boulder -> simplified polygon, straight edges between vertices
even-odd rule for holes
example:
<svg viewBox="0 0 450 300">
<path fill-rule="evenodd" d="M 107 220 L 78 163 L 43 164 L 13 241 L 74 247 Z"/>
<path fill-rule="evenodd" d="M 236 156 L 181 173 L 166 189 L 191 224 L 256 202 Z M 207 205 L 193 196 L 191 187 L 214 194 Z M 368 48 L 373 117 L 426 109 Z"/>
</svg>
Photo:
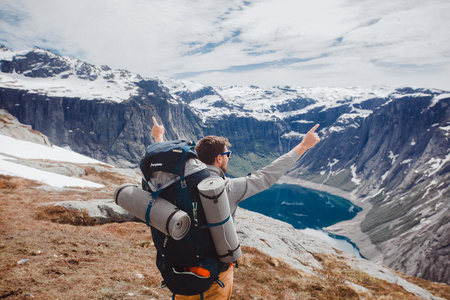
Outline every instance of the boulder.
<svg viewBox="0 0 450 300">
<path fill-rule="evenodd" d="M 60 202 L 50 203 L 47 205 L 53 205 L 62 207 L 68 210 L 74 210 L 83 211 L 87 212 L 90 217 L 102 224 L 106 223 L 119 222 L 136 221 L 140 221 L 139 219 L 130 214 L 115 203 L 113 199 L 94 199 L 87 201 L 64 201 Z"/>
</svg>

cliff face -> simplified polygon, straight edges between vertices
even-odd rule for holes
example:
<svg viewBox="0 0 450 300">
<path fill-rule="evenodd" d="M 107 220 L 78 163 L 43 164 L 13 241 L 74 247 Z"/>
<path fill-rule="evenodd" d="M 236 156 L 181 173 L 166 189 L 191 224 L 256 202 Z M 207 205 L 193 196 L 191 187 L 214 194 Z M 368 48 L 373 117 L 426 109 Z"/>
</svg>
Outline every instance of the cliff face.
<svg viewBox="0 0 450 300">
<path fill-rule="evenodd" d="M 370 201 L 373 207 L 359 226 L 376 246 L 378 251 L 361 249 L 362 253 L 369 258 L 380 261 L 394 268 L 432 280 L 448 282 L 450 275 L 448 265 L 450 234 L 449 216 L 450 180 L 450 150 L 448 127 L 450 121 L 449 98 L 436 100 L 433 95 L 400 97 L 378 108 L 356 128 L 333 134 L 323 141 L 322 146 L 307 156 L 298 170 L 303 173 L 299 177 L 334 186 L 345 187 L 366 201 Z"/>
<path fill-rule="evenodd" d="M 450 165 L 450 94 L 439 90 L 377 88 L 366 89 L 350 88 L 305 88 L 277 87 L 266 89 L 255 87 L 211 87 L 164 78 L 160 80 L 146 79 L 126 71 L 94 66 L 40 49 L 15 53 L 2 47 L 0 82 L 0 106 L 24 123 L 45 134 L 53 144 L 69 147 L 75 151 L 117 166 L 136 167 L 147 146 L 153 142 L 151 136 L 151 116 L 155 116 L 166 126 L 166 139 L 196 139 L 209 134 L 225 136 L 231 141 L 234 155 L 230 168 L 232 176 L 245 175 L 268 163 L 280 154 L 290 150 L 314 124 L 319 123 L 322 142 L 307 153 L 291 171 L 290 176 L 342 189 L 356 195 L 360 200 L 373 205 L 360 222 L 352 225 L 355 230 L 347 230 L 347 235 L 358 244 L 359 232 L 368 237 L 375 247 L 367 248 L 359 244 L 363 255 L 410 274 L 448 283 L 450 279 L 448 271 L 450 199 L 449 181 Z"/>
<path fill-rule="evenodd" d="M 2 88 L 0 98 L 0 106 L 14 115 L 23 123 L 32 125 L 34 129 L 45 133 L 53 143 L 63 147 L 69 147 L 74 151 L 114 165 L 134 167 L 145 152 L 145 147 L 152 143 L 151 138 L 152 115 L 168 120 L 174 120 L 174 126 L 167 129 L 167 137 L 198 136 L 200 132 L 198 125 L 198 119 L 187 107 L 180 105 L 172 105 L 158 97 L 155 102 L 150 98 L 141 98 L 139 95 L 121 103 L 117 103 L 99 100 L 83 100 L 78 98 L 64 97 L 50 97 L 21 90 L 8 89 Z M 145 82 L 144 92 L 150 91 L 149 83 Z"/>
</svg>

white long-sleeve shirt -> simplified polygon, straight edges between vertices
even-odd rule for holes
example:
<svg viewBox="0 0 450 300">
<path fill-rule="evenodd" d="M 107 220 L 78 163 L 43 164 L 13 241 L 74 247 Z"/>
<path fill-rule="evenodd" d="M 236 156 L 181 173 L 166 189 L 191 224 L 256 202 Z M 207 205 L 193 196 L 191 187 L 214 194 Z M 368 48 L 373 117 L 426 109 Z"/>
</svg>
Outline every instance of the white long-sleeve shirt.
<svg viewBox="0 0 450 300">
<path fill-rule="evenodd" d="M 291 151 L 283 155 L 268 165 L 251 174 L 244 177 L 234 178 L 226 178 L 224 172 L 219 168 L 211 165 L 207 165 L 211 176 L 224 178 L 225 182 L 225 189 L 227 194 L 230 207 L 230 211 L 233 217 L 240 202 L 256 194 L 269 188 L 274 184 L 293 166 L 300 156 L 295 150 L 291 150 Z"/>
</svg>

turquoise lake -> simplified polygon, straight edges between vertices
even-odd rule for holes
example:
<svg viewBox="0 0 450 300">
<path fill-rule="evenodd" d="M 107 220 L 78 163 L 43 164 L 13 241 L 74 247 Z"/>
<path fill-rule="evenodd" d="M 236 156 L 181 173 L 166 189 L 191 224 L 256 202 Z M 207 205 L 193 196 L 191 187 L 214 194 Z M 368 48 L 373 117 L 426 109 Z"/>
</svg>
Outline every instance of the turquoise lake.
<svg viewBox="0 0 450 300">
<path fill-rule="evenodd" d="M 240 207 L 292 224 L 294 228 L 304 230 L 305 233 L 324 239 L 331 243 L 338 249 L 359 256 L 359 251 L 347 238 L 326 233 L 321 230 L 322 227 L 326 227 L 342 221 L 352 219 L 362 209 L 343 198 L 324 192 L 305 188 L 297 185 L 289 184 L 276 184 L 269 189 L 251 197 L 245 200 L 239 204 Z"/>
</svg>

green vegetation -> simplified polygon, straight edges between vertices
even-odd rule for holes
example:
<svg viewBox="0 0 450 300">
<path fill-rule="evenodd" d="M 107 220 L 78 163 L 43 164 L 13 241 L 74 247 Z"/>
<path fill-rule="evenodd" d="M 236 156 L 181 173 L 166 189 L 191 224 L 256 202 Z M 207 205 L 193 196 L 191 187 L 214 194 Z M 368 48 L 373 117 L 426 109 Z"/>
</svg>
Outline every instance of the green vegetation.
<svg viewBox="0 0 450 300">
<path fill-rule="evenodd" d="M 228 174 L 233 177 L 239 177 L 244 176 L 257 170 L 269 164 L 281 155 L 273 149 L 267 146 L 260 143 L 256 143 L 252 145 L 253 150 L 246 152 L 242 152 L 243 149 L 233 146 L 229 149 L 233 151 L 232 157 L 229 159 Z M 243 155 L 241 153 L 247 153 Z M 235 148 L 236 150 L 232 149 Z"/>
<path fill-rule="evenodd" d="M 336 174 L 336 175 L 332 176 L 327 180 L 324 183 L 324 184 L 338 188 L 345 191 L 350 192 L 356 188 L 358 186 L 353 182 L 351 181 L 352 177 L 352 174 L 350 170 L 343 170 L 343 171 Z"/>
<path fill-rule="evenodd" d="M 370 201 L 373 205 L 373 207 L 368 213 L 365 219 L 361 224 L 362 231 L 367 233 L 374 244 L 378 244 L 400 235 L 417 225 L 420 221 L 416 214 L 413 209 L 427 201 L 428 200 L 423 197 L 426 192 L 416 187 L 415 189 L 410 191 L 408 195 L 394 201 L 388 202 L 388 196 L 380 194 L 375 197 Z M 392 221 L 396 221 L 396 223 L 389 226 Z"/>
</svg>

